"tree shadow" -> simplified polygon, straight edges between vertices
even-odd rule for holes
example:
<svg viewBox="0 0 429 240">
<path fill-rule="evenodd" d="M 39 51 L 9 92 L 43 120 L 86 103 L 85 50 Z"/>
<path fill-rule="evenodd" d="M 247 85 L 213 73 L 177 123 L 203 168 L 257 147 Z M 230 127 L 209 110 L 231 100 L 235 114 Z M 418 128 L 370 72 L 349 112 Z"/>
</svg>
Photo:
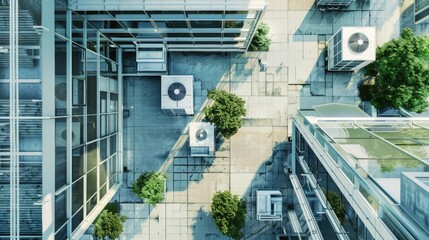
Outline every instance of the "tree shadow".
<svg viewBox="0 0 429 240">
<path fill-rule="evenodd" d="M 219 240 L 228 239 L 230 238 L 226 237 L 221 233 L 217 230 L 213 217 L 211 213 L 207 212 L 202 208 L 200 208 L 197 212 L 196 216 L 193 219 L 193 223 L 191 226 L 193 239 L 198 240 Z"/>
</svg>

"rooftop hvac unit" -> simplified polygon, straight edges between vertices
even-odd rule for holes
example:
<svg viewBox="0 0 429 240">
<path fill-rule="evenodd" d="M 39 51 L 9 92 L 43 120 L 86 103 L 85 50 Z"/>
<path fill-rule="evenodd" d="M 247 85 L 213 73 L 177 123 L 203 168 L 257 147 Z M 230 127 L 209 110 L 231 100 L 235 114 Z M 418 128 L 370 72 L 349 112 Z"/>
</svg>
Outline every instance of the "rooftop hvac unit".
<svg viewBox="0 0 429 240">
<path fill-rule="evenodd" d="M 165 112 L 170 115 L 194 115 L 193 98 L 193 81 L 194 79 L 192 75 L 180 75 L 176 76 L 163 75 L 161 78 L 161 109 Z"/>
<path fill-rule="evenodd" d="M 214 154 L 215 143 L 214 132 L 214 126 L 209 123 L 203 122 L 196 123 L 191 123 L 189 127 L 190 151 L 190 155 L 194 157 L 199 156 L 213 156 Z"/>
<path fill-rule="evenodd" d="M 328 40 L 328 71 L 356 71 L 366 66 L 375 60 L 376 52 L 376 38 L 375 40 L 376 31 L 375 27 L 343 27 Z"/>
<path fill-rule="evenodd" d="M 136 44 L 136 51 L 137 71 L 144 72 L 167 72 L 167 54 L 165 46 L 162 44 Z"/>
<path fill-rule="evenodd" d="M 257 207 L 257 220 L 262 221 L 282 221 L 282 195 L 280 191 L 266 190 L 257 190 L 256 193 L 257 197 L 256 201 Z"/>
</svg>

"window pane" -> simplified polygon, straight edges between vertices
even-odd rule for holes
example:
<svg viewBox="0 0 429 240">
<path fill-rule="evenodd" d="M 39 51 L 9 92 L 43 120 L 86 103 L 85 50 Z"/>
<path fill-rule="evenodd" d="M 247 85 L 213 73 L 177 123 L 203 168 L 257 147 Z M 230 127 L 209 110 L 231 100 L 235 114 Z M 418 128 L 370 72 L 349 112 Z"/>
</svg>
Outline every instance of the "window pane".
<svg viewBox="0 0 429 240">
<path fill-rule="evenodd" d="M 79 226 L 83 219 L 83 208 L 77 212 L 76 215 L 73 216 L 72 221 L 72 232 Z"/>
<path fill-rule="evenodd" d="M 91 116 L 87 117 L 87 140 L 88 142 L 96 139 L 97 137 L 97 117 L 95 116 Z"/>
<path fill-rule="evenodd" d="M 67 221 L 66 204 L 66 191 L 63 191 L 62 193 L 55 197 L 55 230 L 57 230 Z"/>
<path fill-rule="evenodd" d="M 83 178 L 82 178 L 76 182 L 72 185 L 72 215 L 82 207 L 84 201 L 83 197 L 84 192 L 83 184 Z"/>
<path fill-rule="evenodd" d="M 67 225 L 66 225 L 60 229 L 55 235 L 55 240 L 66 240 L 67 238 Z"/>
<path fill-rule="evenodd" d="M 110 95 L 110 111 L 113 112 L 117 112 L 118 110 L 118 94 L 112 93 Z"/>
<path fill-rule="evenodd" d="M 100 186 L 102 186 L 107 180 L 107 161 L 104 162 L 104 163 L 100 165 L 99 171 L 100 177 Z"/>
<path fill-rule="evenodd" d="M 108 156 L 107 151 L 107 141 L 108 139 L 106 138 L 100 141 L 100 159 L 101 161 L 105 160 Z"/>
<path fill-rule="evenodd" d="M 192 29 L 193 28 L 221 28 L 221 21 L 190 21 Z"/>
<path fill-rule="evenodd" d="M 67 59 L 66 50 L 66 41 L 62 40 L 63 39 L 56 38 L 55 47 L 55 100 L 56 116 L 62 116 L 67 115 L 66 109 L 67 107 L 67 95 L 66 72 Z"/>
<path fill-rule="evenodd" d="M 105 92 L 100 92 L 100 109 L 101 113 L 107 113 L 107 93 Z"/>
<path fill-rule="evenodd" d="M 116 153 L 116 141 L 117 143 L 116 139 L 117 135 L 113 135 L 115 136 L 111 136 L 110 139 L 110 155 L 114 155 L 112 154 Z"/>
<path fill-rule="evenodd" d="M 105 195 L 107 191 L 107 184 L 106 184 L 100 188 L 100 199 L 102 199 Z"/>
<path fill-rule="evenodd" d="M 66 184 L 66 166 L 67 168 L 66 162 L 67 158 L 66 151 L 67 140 L 66 119 L 64 118 L 62 119 L 55 119 L 55 158 L 55 188 L 58 189 Z"/>
<path fill-rule="evenodd" d="M 96 193 L 97 189 L 97 169 L 95 168 L 87 174 L 87 196 L 90 197 Z"/>
<path fill-rule="evenodd" d="M 100 129 L 100 133 L 101 137 L 103 137 L 107 135 L 107 116 L 109 115 L 101 115 L 100 118 L 100 122 L 101 126 Z"/>
<path fill-rule="evenodd" d="M 97 197 L 96 195 L 90 199 L 87 203 L 87 214 L 89 214 L 96 205 L 97 203 Z"/>
<path fill-rule="evenodd" d="M 109 115 L 109 133 L 111 134 L 117 132 L 117 114 L 113 114 Z"/>
<path fill-rule="evenodd" d="M 225 21 L 224 24 L 224 28 L 242 28 L 244 24 L 244 21 Z"/>
<path fill-rule="evenodd" d="M 84 147 L 79 147 L 81 148 L 73 149 L 72 154 L 72 180 L 74 181 L 80 177 L 84 174 Z"/>
<path fill-rule="evenodd" d="M 90 114 L 96 114 L 97 112 L 97 83 L 96 76 L 87 76 L 87 113 Z"/>
<path fill-rule="evenodd" d="M 76 146 L 82 144 L 83 142 L 83 117 L 73 117 L 72 120 L 73 121 L 72 126 L 72 146 Z"/>
<path fill-rule="evenodd" d="M 87 171 L 89 171 L 96 166 L 97 166 L 98 162 L 98 155 L 97 146 L 97 142 L 96 142 L 89 145 L 88 144 L 87 151 Z"/>
</svg>

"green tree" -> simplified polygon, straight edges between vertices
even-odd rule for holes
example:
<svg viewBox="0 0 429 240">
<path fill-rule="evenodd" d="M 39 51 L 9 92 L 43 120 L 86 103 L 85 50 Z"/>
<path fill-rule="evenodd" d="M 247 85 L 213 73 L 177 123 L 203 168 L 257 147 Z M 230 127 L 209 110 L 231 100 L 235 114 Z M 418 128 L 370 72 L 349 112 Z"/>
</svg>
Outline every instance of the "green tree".
<svg viewBox="0 0 429 240">
<path fill-rule="evenodd" d="M 123 231 L 123 223 L 125 222 L 126 218 L 123 216 L 121 216 L 117 213 L 113 213 L 107 210 L 103 210 L 97 218 L 94 228 L 94 234 L 97 238 L 102 239 L 108 238 L 109 239 L 114 239 L 118 238 Z"/>
<path fill-rule="evenodd" d="M 236 240 L 243 238 L 244 234 L 241 230 L 245 223 L 245 218 L 247 210 L 246 203 L 243 199 L 239 199 L 237 195 L 233 195 L 228 191 L 221 192 L 216 192 L 212 200 L 211 208 L 214 219 L 217 227 L 221 233 Z"/>
<path fill-rule="evenodd" d="M 340 197 L 337 192 L 329 191 L 328 192 L 324 192 L 325 196 L 331 207 L 334 211 L 337 217 L 341 223 L 343 223 L 345 219 L 345 212 L 344 212 Z"/>
<path fill-rule="evenodd" d="M 167 179 L 167 175 L 163 173 L 153 172 L 147 172 L 140 175 L 138 179 L 132 184 L 131 191 L 139 195 L 139 197 L 145 200 L 145 203 L 152 204 L 156 207 L 156 204 L 161 202 L 164 198 L 164 186 Z"/>
<path fill-rule="evenodd" d="M 261 23 L 257 29 L 255 34 L 252 40 L 249 48 L 253 51 L 268 51 L 269 49 L 269 45 L 271 44 L 271 40 L 269 36 L 268 37 L 270 27 L 265 23 Z"/>
<path fill-rule="evenodd" d="M 377 48 L 376 55 L 376 60 L 365 68 L 365 75 L 375 77 L 375 83 L 371 90 L 371 103 L 378 108 L 392 107 L 396 109 L 402 107 L 409 111 L 420 113 L 428 107 L 427 99 L 429 95 L 429 37 L 425 35 L 419 36 L 415 36 L 410 28 L 404 28 L 399 38 L 393 39 L 389 41 L 382 46 Z"/>
<path fill-rule="evenodd" d="M 229 138 L 238 132 L 241 127 L 243 123 L 242 117 L 246 115 L 245 101 L 241 98 L 234 94 L 229 93 L 223 90 L 213 90 L 208 93 L 208 98 L 214 100 L 214 104 L 205 108 L 205 114 L 210 123 L 214 124 L 219 131 L 225 138 Z"/>
</svg>

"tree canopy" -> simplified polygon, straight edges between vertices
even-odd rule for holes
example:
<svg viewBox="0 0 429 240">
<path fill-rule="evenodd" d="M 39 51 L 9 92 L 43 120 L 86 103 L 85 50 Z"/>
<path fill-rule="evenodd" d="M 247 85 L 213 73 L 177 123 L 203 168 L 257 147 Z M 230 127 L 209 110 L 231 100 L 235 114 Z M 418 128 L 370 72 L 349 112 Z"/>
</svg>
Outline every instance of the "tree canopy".
<svg viewBox="0 0 429 240">
<path fill-rule="evenodd" d="M 234 94 L 229 93 L 223 90 L 213 90 L 208 93 L 208 98 L 214 100 L 214 104 L 205 108 L 205 114 L 210 123 L 214 124 L 219 131 L 225 138 L 229 138 L 238 132 L 241 127 L 243 123 L 242 117 L 246 115 L 245 101 L 241 98 Z"/>
<path fill-rule="evenodd" d="M 365 75 L 375 77 L 375 83 L 371 90 L 371 102 L 375 107 L 380 108 L 391 107 L 397 109 L 401 107 L 409 111 L 420 113 L 428 107 L 427 99 L 429 95 L 429 37 L 425 35 L 419 36 L 415 36 L 411 29 L 405 28 L 399 37 L 386 42 L 383 46 L 377 47 L 376 56 L 376 60 L 365 68 Z"/>
<path fill-rule="evenodd" d="M 241 230 L 245 223 L 245 218 L 247 210 L 246 203 L 243 199 L 239 199 L 237 195 L 233 195 L 228 191 L 224 191 L 222 192 L 216 192 L 212 199 L 211 210 L 217 227 L 221 233 L 236 240 L 243 238 L 244 234 Z"/>
<path fill-rule="evenodd" d="M 164 186 L 167 179 L 167 175 L 163 173 L 153 172 L 147 172 L 140 175 L 138 179 L 132 184 L 131 190 L 145 200 L 145 203 L 156 205 L 156 204 L 161 202 L 164 198 Z"/>
<path fill-rule="evenodd" d="M 123 231 L 123 223 L 125 222 L 126 218 L 123 216 L 121 216 L 117 213 L 113 213 L 108 210 L 103 210 L 97 218 L 94 228 L 94 234 L 97 238 L 101 239 L 105 239 L 106 237 L 109 239 L 114 239 L 118 238 Z"/>
<path fill-rule="evenodd" d="M 271 44 L 271 40 L 268 35 L 269 33 L 269 28 L 268 24 L 264 23 L 261 23 L 257 29 L 255 34 L 252 40 L 249 48 L 253 51 L 268 51 L 269 49 L 269 45 Z"/>
</svg>

